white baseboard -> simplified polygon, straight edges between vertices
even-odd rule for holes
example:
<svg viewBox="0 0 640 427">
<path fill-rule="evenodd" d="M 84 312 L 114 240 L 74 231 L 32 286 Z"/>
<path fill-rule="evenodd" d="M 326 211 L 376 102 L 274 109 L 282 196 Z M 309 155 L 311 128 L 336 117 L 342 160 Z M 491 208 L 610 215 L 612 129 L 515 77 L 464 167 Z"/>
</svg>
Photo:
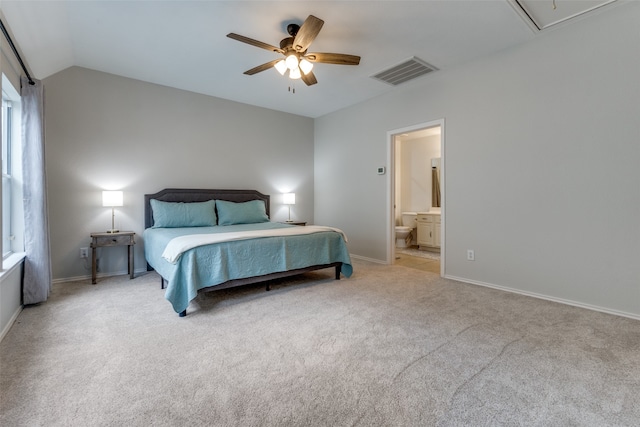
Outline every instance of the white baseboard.
<svg viewBox="0 0 640 427">
<path fill-rule="evenodd" d="M 0 334 L 0 342 L 2 341 L 11 328 L 18 316 L 21 312 L 24 306 L 20 305 L 16 310 Z"/>
<path fill-rule="evenodd" d="M 640 315 L 588 304 L 574 301 L 526 291 L 492 284 L 484 282 L 468 279 L 450 275 L 444 275 L 445 278 L 461 282 L 495 289 L 512 293 L 528 296 L 535 298 L 554 302 L 577 307 L 605 313 L 637 320 L 640 320 Z"/>
<path fill-rule="evenodd" d="M 363 256 L 350 254 L 350 257 L 356 259 L 369 262 L 375 263 L 377 264 L 388 265 L 386 262 L 378 259 L 376 259 L 365 257 Z"/>
<path fill-rule="evenodd" d="M 52 284 L 78 281 L 89 280 L 91 279 L 91 274 L 87 274 L 87 275 L 71 277 L 53 279 Z M 115 276 L 128 275 L 128 271 L 120 271 L 118 272 L 98 273 L 96 276 L 97 279 Z M 146 267 L 142 267 L 144 268 L 134 269 L 134 275 L 137 274 L 147 273 Z"/>
</svg>

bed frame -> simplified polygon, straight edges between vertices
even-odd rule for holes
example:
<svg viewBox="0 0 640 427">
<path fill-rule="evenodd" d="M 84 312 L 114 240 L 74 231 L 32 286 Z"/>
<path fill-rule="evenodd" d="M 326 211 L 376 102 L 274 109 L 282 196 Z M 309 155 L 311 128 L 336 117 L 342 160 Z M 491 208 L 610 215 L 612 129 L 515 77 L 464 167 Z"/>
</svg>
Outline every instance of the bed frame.
<svg viewBox="0 0 640 427">
<path fill-rule="evenodd" d="M 270 196 L 254 190 L 203 189 L 179 189 L 172 188 L 162 190 L 154 194 L 148 194 L 144 196 L 145 229 L 154 225 L 150 200 L 154 199 L 167 202 L 202 202 L 212 200 L 224 200 L 238 203 L 254 200 L 262 200 L 265 204 L 266 213 L 270 218 Z M 342 262 L 337 262 L 332 264 L 314 265 L 303 268 L 247 278 L 231 280 L 214 286 L 202 288 L 200 291 L 206 292 L 258 283 L 266 282 L 266 291 L 270 290 L 270 280 L 293 276 L 320 269 L 335 268 L 335 280 L 340 280 Z M 161 288 L 164 288 L 165 279 L 161 277 Z M 182 317 L 186 316 L 186 310 L 178 314 Z M 153 271 L 152 267 L 147 264 L 147 271 Z"/>
</svg>

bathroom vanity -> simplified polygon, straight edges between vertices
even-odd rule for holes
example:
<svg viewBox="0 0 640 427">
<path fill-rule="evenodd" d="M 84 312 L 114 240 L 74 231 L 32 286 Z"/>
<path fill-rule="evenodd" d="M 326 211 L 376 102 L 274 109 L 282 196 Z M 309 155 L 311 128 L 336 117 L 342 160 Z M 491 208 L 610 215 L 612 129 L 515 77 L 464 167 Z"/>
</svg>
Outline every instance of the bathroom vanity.
<svg viewBox="0 0 640 427">
<path fill-rule="evenodd" d="M 420 250 L 440 251 L 441 241 L 440 237 L 441 227 L 441 211 L 430 211 L 428 212 L 418 212 L 417 217 L 417 241 Z"/>
</svg>

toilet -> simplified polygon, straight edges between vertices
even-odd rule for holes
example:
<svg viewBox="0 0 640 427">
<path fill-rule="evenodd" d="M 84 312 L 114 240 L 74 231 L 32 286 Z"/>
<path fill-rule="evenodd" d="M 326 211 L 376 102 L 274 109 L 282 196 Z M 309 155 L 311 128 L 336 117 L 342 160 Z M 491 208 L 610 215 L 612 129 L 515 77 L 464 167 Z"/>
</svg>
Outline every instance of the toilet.
<svg viewBox="0 0 640 427">
<path fill-rule="evenodd" d="M 401 248 L 405 248 L 411 245 L 412 237 L 413 239 L 412 232 L 416 227 L 417 213 L 415 212 L 402 212 L 402 226 L 395 226 L 396 242 L 396 247 Z"/>
</svg>

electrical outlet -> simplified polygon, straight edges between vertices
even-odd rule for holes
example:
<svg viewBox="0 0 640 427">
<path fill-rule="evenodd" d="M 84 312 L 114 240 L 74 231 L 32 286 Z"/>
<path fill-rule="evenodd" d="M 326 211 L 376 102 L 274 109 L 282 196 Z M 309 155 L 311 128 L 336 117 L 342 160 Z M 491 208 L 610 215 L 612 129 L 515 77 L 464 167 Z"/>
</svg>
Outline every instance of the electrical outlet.
<svg viewBox="0 0 640 427">
<path fill-rule="evenodd" d="M 468 249 L 467 252 L 467 260 L 472 261 L 476 260 L 475 259 L 475 255 L 474 250 L 470 249 Z"/>
<path fill-rule="evenodd" d="M 89 251 L 87 247 L 84 247 L 80 248 L 80 258 L 88 258 Z"/>
</svg>

